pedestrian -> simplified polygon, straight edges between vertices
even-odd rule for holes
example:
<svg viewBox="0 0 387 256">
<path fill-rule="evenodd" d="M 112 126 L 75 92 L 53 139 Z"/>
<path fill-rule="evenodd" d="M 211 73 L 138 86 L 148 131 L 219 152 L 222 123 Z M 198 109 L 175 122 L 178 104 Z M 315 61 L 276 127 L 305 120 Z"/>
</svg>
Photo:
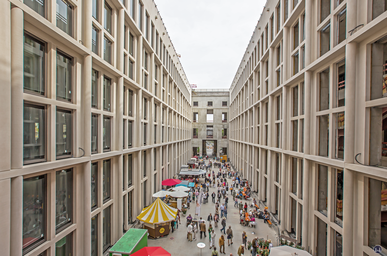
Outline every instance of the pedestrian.
<svg viewBox="0 0 387 256">
<path fill-rule="evenodd" d="M 219 241 L 220 253 L 226 254 L 225 253 L 225 245 L 224 247 L 225 240 L 223 235 L 221 235 L 219 239 Z M 223 247 L 223 251 L 222 253 L 222 249 Z"/>
<path fill-rule="evenodd" d="M 211 254 L 211 256 L 219 256 L 218 250 L 217 252 L 215 245 Z"/>
<path fill-rule="evenodd" d="M 211 241 L 211 233 L 213 229 L 212 225 L 210 223 L 209 226 L 208 231 L 209 237 L 209 241 Z"/>
<path fill-rule="evenodd" d="M 177 216 L 177 220 L 180 225 L 181 223 L 180 214 L 180 210 L 178 210 Z"/>
<path fill-rule="evenodd" d="M 231 228 L 231 227 L 230 225 L 226 232 L 227 236 L 228 244 L 229 247 L 230 245 L 230 240 L 232 245 L 233 243 L 232 239 L 233 237 L 233 232 Z"/>
<path fill-rule="evenodd" d="M 216 234 L 213 229 L 211 233 L 211 234 L 210 249 L 215 246 Z"/>
<path fill-rule="evenodd" d="M 211 213 L 210 213 L 207 218 L 207 220 L 209 223 L 210 225 L 211 223 L 211 222 L 213 219 L 213 217 Z"/>
<path fill-rule="evenodd" d="M 221 217 L 223 217 L 224 211 L 224 205 L 223 203 L 220 207 L 221 213 Z"/>
<path fill-rule="evenodd" d="M 172 234 L 174 232 L 175 220 L 172 220 L 171 225 Z"/>
<path fill-rule="evenodd" d="M 223 233 L 226 234 L 225 231 L 226 223 L 226 219 L 227 218 L 223 217 L 221 222 L 222 228 L 220 230 L 221 233 L 223 229 Z"/>
<path fill-rule="evenodd" d="M 238 199 L 234 197 L 235 202 L 234 203 L 234 207 L 238 207 Z"/>
<path fill-rule="evenodd" d="M 238 249 L 238 253 L 237 251 L 238 256 L 240 256 L 244 254 L 244 244 L 241 244 Z"/>
<path fill-rule="evenodd" d="M 212 202 L 215 203 L 215 201 L 216 195 L 214 191 L 212 194 Z"/>
<path fill-rule="evenodd" d="M 246 204 L 248 203 L 245 203 L 244 208 L 245 212 L 247 212 L 248 205 Z"/>
<path fill-rule="evenodd" d="M 224 217 L 227 218 L 227 207 L 225 205 L 224 210 Z"/>
<path fill-rule="evenodd" d="M 188 241 L 192 242 L 192 236 L 193 228 L 191 222 L 188 226 L 187 231 L 187 235 Z"/>
<path fill-rule="evenodd" d="M 257 248 L 258 240 L 256 236 L 252 241 L 252 256 L 256 256 L 257 254 L 257 250 L 258 246 Z"/>
<path fill-rule="evenodd" d="M 202 238 L 203 233 L 205 238 L 206 236 L 206 226 L 205 222 L 201 222 L 199 225 L 200 229 L 200 239 L 202 239 Z"/>
<path fill-rule="evenodd" d="M 225 200 L 225 205 L 227 208 L 228 202 L 228 197 L 226 197 Z"/>
<path fill-rule="evenodd" d="M 244 245 L 245 247 L 247 243 L 247 235 L 245 231 L 243 231 L 242 234 L 242 242 Z"/>
<path fill-rule="evenodd" d="M 197 223 L 193 224 L 193 240 L 197 241 L 196 240 L 196 234 L 198 231 Z"/>
</svg>

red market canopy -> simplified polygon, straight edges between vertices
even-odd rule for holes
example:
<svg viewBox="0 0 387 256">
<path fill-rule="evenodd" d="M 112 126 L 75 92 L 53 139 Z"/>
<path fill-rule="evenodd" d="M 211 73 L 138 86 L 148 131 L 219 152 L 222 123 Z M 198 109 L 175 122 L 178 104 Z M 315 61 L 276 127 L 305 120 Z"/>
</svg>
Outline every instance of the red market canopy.
<svg viewBox="0 0 387 256">
<path fill-rule="evenodd" d="M 145 247 L 130 255 L 133 256 L 170 256 L 172 255 L 161 247 Z"/>
<path fill-rule="evenodd" d="M 167 179 L 162 181 L 162 185 L 167 186 L 173 186 L 178 184 L 182 182 L 181 180 L 177 179 Z"/>
</svg>

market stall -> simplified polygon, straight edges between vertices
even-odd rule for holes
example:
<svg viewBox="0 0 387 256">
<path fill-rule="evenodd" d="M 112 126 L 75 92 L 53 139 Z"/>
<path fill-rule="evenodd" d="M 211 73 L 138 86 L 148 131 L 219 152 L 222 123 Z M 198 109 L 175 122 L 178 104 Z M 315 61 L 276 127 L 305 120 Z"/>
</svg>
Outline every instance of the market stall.
<svg viewBox="0 0 387 256">
<path fill-rule="evenodd" d="M 151 205 L 143 209 L 139 216 L 136 218 L 143 222 L 144 228 L 148 230 L 150 237 L 155 238 L 161 237 L 169 234 L 170 228 L 170 222 L 175 220 L 177 213 L 177 209 L 171 207 L 166 204 L 158 197 Z"/>
<path fill-rule="evenodd" d="M 143 229 L 138 229 L 132 228 L 127 231 L 113 246 L 109 251 L 109 256 L 111 256 L 114 254 L 127 255 L 131 255 L 136 252 L 147 246 L 148 243 L 147 230 Z"/>
</svg>

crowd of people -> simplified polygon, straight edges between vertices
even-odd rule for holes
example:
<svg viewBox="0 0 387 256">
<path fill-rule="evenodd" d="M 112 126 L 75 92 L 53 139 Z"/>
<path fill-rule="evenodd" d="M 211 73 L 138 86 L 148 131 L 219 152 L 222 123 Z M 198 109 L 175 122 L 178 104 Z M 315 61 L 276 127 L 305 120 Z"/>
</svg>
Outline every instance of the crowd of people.
<svg viewBox="0 0 387 256">
<path fill-rule="evenodd" d="M 202 197 L 203 203 L 207 203 L 210 196 L 214 205 L 214 214 L 210 213 L 205 220 L 198 215 L 193 218 L 190 213 L 187 217 L 187 239 L 191 242 L 197 239 L 209 239 L 209 248 L 211 250 L 211 255 L 225 254 L 225 245 L 227 239 L 227 247 L 233 244 L 234 233 L 231 225 L 227 225 L 228 210 L 229 204 L 229 199 L 228 195 L 231 194 L 234 202 L 234 207 L 239 207 L 240 218 L 241 218 L 240 224 L 255 226 L 255 221 L 257 217 L 267 221 L 270 217 L 266 207 L 263 212 L 259 208 L 255 199 L 251 200 L 250 209 L 246 201 L 243 205 L 243 200 L 250 198 L 251 192 L 248 181 L 240 179 L 228 164 L 216 163 L 220 170 L 209 168 L 204 177 L 204 182 L 198 184 L 193 190 L 189 192 L 188 201 L 193 201 L 197 203 Z M 241 243 L 236 252 L 239 256 L 244 255 L 247 244 L 247 235 L 244 230 L 241 235 Z M 209 196 L 209 187 L 217 188 Z M 219 226 L 220 237 L 214 230 Z M 195 235 L 198 231 L 200 235 L 200 238 Z M 209 165 L 215 165 L 215 163 L 209 162 Z M 253 242 L 257 243 L 257 237 Z M 208 165 L 204 164 L 206 170 Z M 229 255 L 233 255 L 231 252 Z"/>
</svg>

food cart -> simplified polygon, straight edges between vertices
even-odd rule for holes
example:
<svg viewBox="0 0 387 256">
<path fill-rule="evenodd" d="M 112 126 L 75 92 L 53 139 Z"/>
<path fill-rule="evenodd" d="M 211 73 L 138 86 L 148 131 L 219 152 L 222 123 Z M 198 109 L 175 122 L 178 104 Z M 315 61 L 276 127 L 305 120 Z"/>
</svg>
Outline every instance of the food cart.
<svg viewBox="0 0 387 256">
<path fill-rule="evenodd" d="M 148 231 L 144 229 L 138 229 L 132 228 L 127 231 L 113 246 L 113 247 L 109 249 L 109 256 L 111 256 L 114 254 L 126 255 L 130 255 L 147 246 L 148 238 Z"/>
</svg>

